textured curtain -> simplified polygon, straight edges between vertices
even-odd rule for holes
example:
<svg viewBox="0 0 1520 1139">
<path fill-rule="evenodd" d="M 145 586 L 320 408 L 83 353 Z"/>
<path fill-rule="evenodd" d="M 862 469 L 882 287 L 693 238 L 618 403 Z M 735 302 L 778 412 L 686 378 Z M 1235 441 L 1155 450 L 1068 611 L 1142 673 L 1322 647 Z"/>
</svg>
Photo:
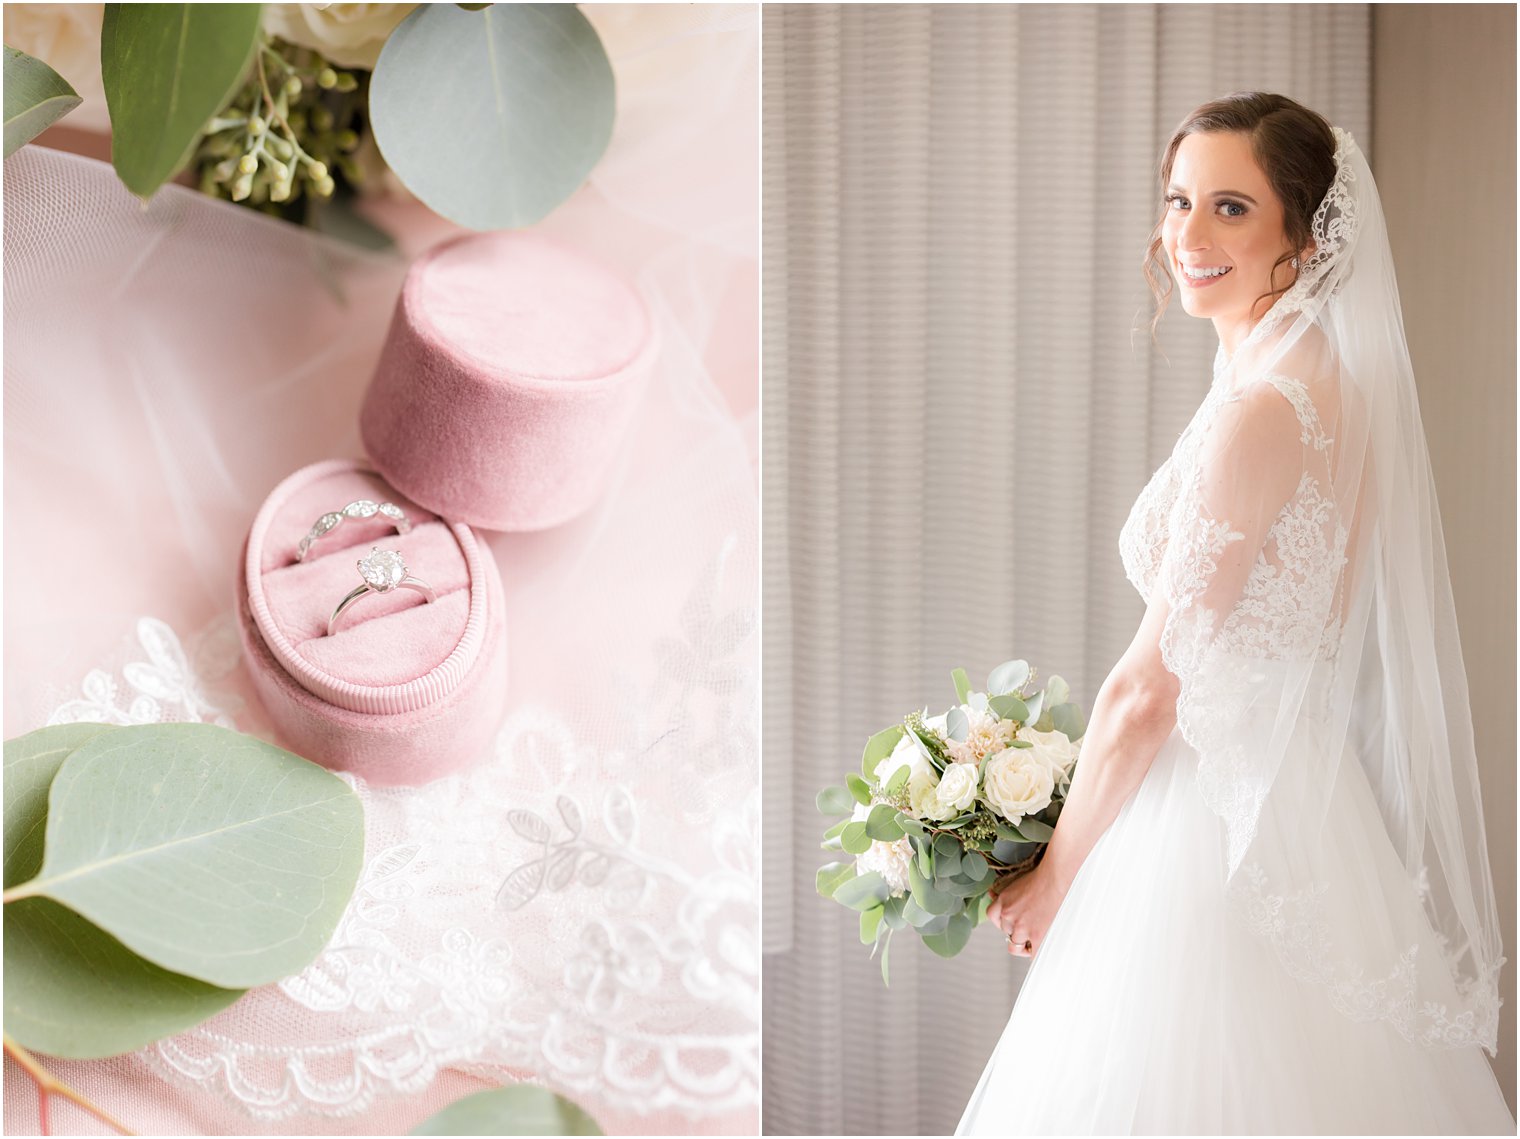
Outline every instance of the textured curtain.
<svg viewBox="0 0 1520 1139">
<path fill-rule="evenodd" d="M 1175 295 L 1152 347 L 1149 292 L 1139 268 L 1160 208 L 1157 163 L 1170 132 L 1195 105 L 1236 89 L 1287 93 L 1351 131 L 1371 158 L 1368 5 L 1056 5 L 766 6 L 764 18 L 764 929 L 763 1122 L 766 1133 L 942 1133 L 952 1130 L 1009 1013 L 1026 967 L 983 930 L 955 961 L 942 961 L 907 937 L 895 942 L 890 990 L 857 940 L 855 915 L 814 895 L 823 820 L 812 807 L 816 791 L 855 767 L 864 739 L 915 706 L 948 704 L 955 665 L 978 677 L 1012 655 L 1064 676 L 1085 708 L 1135 632 L 1144 606 L 1124 578 L 1115 543 L 1131 504 L 1206 392 L 1216 339 L 1211 323 L 1185 317 Z"/>
</svg>

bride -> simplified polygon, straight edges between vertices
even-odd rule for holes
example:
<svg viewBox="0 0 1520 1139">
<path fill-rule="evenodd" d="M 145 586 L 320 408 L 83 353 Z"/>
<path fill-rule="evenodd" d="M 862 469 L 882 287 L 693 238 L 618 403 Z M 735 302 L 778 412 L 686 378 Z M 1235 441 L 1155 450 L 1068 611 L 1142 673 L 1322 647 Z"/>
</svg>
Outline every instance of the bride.
<svg viewBox="0 0 1520 1139">
<path fill-rule="evenodd" d="M 1160 168 L 1165 211 L 1148 254 L 1163 255 L 1189 315 L 1211 319 L 1220 339 L 1211 388 L 1171 454 L 1139 496 L 1119 540 L 1126 573 L 1149 605 L 1136 637 L 1096 697 L 1074 784 L 1042 862 L 1004 889 L 988 911 L 1016 954 L 1033 957 L 1011 1018 L 968 1104 L 957 1133 L 1508 1133 L 1516 1126 L 1482 1050 L 1496 1051 L 1501 943 L 1483 830 L 1470 710 L 1437 508 L 1380 201 L 1364 156 L 1348 133 L 1280 95 L 1243 92 L 1200 106 L 1173 135 Z"/>
</svg>

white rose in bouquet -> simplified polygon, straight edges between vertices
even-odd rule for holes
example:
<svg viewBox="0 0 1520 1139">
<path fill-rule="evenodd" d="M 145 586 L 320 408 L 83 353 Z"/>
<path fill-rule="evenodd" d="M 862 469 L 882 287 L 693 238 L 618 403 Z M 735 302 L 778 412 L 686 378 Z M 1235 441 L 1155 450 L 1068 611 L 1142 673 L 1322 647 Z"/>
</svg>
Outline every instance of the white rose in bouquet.
<svg viewBox="0 0 1520 1139">
<path fill-rule="evenodd" d="M 367 3 L 317 3 L 313 4 L 270 4 L 264 6 L 262 23 L 266 30 L 291 43 L 318 51 L 331 62 L 340 66 L 373 70 L 387 38 L 397 25 L 415 8 L 415 4 Z"/>
<path fill-rule="evenodd" d="M 899 769 L 905 766 L 910 769 L 906 787 L 908 794 L 911 815 L 920 818 L 928 817 L 925 812 L 933 801 L 938 777 L 933 767 L 916 742 L 906 732 L 890 755 L 878 763 L 874 771 L 875 780 L 884 787 Z"/>
<path fill-rule="evenodd" d="M 979 784 L 978 769 L 974 764 L 952 763 L 940 778 L 926 807 L 924 817 L 933 821 L 947 821 L 963 813 L 974 805 Z"/>
<path fill-rule="evenodd" d="M 1044 762 L 1028 755 L 1029 749 L 1008 749 L 986 762 L 984 773 L 984 797 L 992 809 L 1015 825 L 1026 816 L 1035 814 L 1049 805 L 1053 796 L 1055 781 L 1051 768 Z"/>
<path fill-rule="evenodd" d="M 1053 775 L 1060 783 L 1069 781 L 1072 769 L 1080 750 L 1080 744 L 1072 741 L 1060 731 L 1042 732 L 1026 728 L 1024 735 L 1033 745 L 1029 751 L 1032 756 L 1049 766 Z"/>
</svg>

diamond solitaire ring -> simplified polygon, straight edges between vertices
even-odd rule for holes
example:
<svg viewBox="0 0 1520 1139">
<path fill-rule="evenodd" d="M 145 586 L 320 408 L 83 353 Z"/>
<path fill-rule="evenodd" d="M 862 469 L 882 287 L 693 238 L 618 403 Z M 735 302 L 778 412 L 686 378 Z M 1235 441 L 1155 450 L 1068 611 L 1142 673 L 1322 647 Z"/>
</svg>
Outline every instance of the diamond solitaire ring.
<svg viewBox="0 0 1520 1139">
<path fill-rule="evenodd" d="M 298 544 L 296 560 L 303 561 L 312 545 L 347 519 L 366 519 L 378 515 L 394 523 L 399 534 L 407 534 L 412 526 L 401 509 L 390 502 L 378 503 L 371 500 L 360 499 L 350 503 L 340 511 L 323 514 Z"/>
<path fill-rule="evenodd" d="M 357 565 L 364 582 L 346 595 L 334 611 L 328 623 L 328 636 L 333 635 L 339 617 L 355 602 L 367 593 L 388 593 L 397 588 L 408 588 L 420 593 L 429 603 L 437 601 L 436 592 L 425 583 L 410 575 L 399 551 L 373 547 L 369 554 L 358 560 Z"/>
</svg>

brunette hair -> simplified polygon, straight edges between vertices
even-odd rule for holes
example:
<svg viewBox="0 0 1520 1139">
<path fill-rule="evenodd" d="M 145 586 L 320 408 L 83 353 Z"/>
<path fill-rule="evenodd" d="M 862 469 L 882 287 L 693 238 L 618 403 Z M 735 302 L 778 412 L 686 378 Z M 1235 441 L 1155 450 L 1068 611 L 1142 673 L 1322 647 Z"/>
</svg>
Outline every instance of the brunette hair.
<svg viewBox="0 0 1520 1139">
<path fill-rule="evenodd" d="M 1175 156 L 1183 139 L 1190 134 L 1212 132 L 1237 132 L 1248 135 L 1255 158 L 1284 209 L 1284 231 L 1291 250 L 1277 258 L 1273 272 L 1311 242 L 1313 214 L 1334 181 L 1335 169 L 1335 139 L 1328 120 L 1284 95 L 1249 91 L 1234 93 L 1201 105 L 1185 118 L 1166 147 L 1159 170 L 1162 193 L 1169 184 Z M 1152 339 L 1167 305 L 1173 286 L 1171 273 L 1165 261 L 1161 234 L 1166 214 L 1166 205 L 1152 233 L 1142 269 L 1158 305 L 1151 323 Z M 1251 307 L 1264 298 L 1276 299 L 1288 286 L 1261 294 Z"/>
</svg>

